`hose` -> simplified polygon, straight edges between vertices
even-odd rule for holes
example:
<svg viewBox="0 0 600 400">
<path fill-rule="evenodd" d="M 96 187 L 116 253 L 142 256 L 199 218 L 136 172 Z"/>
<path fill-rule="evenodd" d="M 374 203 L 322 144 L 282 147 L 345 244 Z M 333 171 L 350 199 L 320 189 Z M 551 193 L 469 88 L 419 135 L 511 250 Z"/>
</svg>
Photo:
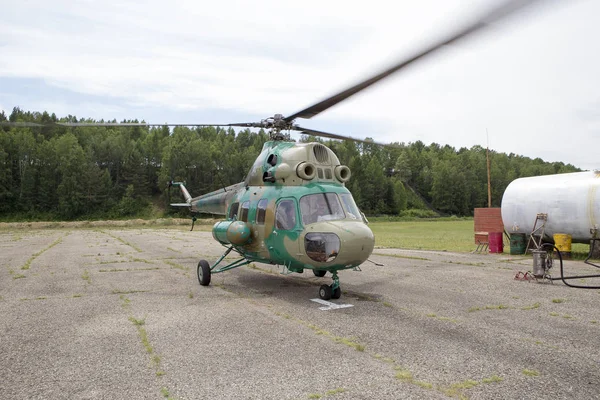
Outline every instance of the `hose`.
<svg viewBox="0 0 600 400">
<path fill-rule="evenodd" d="M 600 274 L 592 275 L 569 276 L 567 277 L 564 276 L 562 256 L 558 248 L 554 245 L 549 243 L 545 243 L 540 247 L 554 249 L 558 255 L 560 264 L 560 278 L 550 278 L 551 281 L 557 280 L 561 280 L 567 286 L 575 288 L 588 289 L 600 289 L 600 286 L 587 286 L 571 284 L 566 281 L 569 279 L 577 279 L 592 278 L 596 278 L 600 277 Z"/>
</svg>

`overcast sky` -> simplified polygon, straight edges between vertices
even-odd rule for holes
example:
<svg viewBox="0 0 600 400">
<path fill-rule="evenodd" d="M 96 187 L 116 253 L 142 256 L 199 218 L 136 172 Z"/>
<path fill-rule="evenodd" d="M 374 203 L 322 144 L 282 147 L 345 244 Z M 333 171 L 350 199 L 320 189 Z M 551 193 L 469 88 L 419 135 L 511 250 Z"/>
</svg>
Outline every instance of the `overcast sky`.
<svg viewBox="0 0 600 400">
<path fill-rule="evenodd" d="M 86 1 L 0 0 L 0 106 L 8 115 L 13 107 L 97 119 L 138 119 L 153 122 L 204 124 L 255 121 L 280 113 L 288 116 L 373 74 L 468 20 L 495 2 L 491 0 L 352 1 L 306 0 L 301 2 L 273 1 Z M 600 0 L 552 0 L 548 6 L 533 8 L 494 26 L 479 35 L 446 48 L 309 120 L 297 120 L 302 126 L 361 138 L 370 137 L 381 142 L 434 142 L 455 147 L 488 146 L 497 151 L 569 163 L 586 170 L 600 168 L 598 157 L 600 126 Z"/>
</svg>

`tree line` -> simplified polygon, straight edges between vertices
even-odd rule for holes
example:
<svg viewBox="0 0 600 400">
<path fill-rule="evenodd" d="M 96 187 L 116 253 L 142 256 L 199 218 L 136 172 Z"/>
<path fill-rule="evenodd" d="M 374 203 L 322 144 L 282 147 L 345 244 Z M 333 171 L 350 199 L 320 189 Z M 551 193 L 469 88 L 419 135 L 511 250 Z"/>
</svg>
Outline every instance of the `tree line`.
<svg viewBox="0 0 600 400">
<path fill-rule="evenodd" d="M 145 216 L 169 213 L 167 184 L 171 179 L 185 181 L 191 195 L 199 195 L 243 180 L 268 138 L 267 132 L 214 127 L 177 127 L 171 130 L 166 127 L 69 127 L 48 125 L 42 127 L 0 126 L 0 219 L 94 219 Z M 324 141 L 352 171 L 352 178 L 347 184 L 360 208 L 368 215 L 431 215 L 436 213 L 461 216 L 472 215 L 474 207 L 487 207 L 487 184 L 486 149 L 479 146 L 458 149 L 434 143 L 427 145 L 420 141 L 384 147 L 368 143 Z M 492 206 L 499 206 L 505 188 L 514 178 L 580 171 L 573 165 L 490 151 Z M 55 114 L 24 111 L 15 106 L 10 116 L 0 112 L 0 121 L 48 124 L 55 122 L 102 122 L 70 116 L 58 119 Z M 303 135 L 301 141 L 323 141 L 318 138 Z"/>
</svg>

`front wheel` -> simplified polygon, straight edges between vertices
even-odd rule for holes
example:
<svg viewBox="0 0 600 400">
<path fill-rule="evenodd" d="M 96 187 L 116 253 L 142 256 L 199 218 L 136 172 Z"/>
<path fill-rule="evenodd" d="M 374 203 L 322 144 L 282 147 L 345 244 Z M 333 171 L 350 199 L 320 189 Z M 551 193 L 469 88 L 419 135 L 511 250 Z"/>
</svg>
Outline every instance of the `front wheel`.
<svg viewBox="0 0 600 400">
<path fill-rule="evenodd" d="M 205 260 L 200 260 L 198 264 L 197 269 L 198 280 L 201 286 L 207 286 L 210 284 L 211 278 L 211 271 L 209 263 Z"/>
<path fill-rule="evenodd" d="M 321 299 L 326 300 L 330 300 L 332 297 L 332 290 L 331 286 L 327 285 L 322 285 L 319 290 L 319 295 Z"/>
</svg>

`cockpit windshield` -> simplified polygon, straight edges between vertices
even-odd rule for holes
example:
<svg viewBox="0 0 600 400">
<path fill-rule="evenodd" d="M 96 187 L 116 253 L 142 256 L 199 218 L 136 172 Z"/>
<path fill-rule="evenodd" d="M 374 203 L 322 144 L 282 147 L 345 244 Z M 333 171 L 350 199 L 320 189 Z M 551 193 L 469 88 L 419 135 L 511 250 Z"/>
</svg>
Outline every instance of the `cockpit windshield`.
<svg viewBox="0 0 600 400">
<path fill-rule="evenodd" d="M 338 220 L 345 219 L 346 217 L 337 194 L 333 193 L 320 193 L 303 196 L 300 200 L 300 206 L 302 217 L 302 221 L 304 225 L 311 224 L 316 222 L 332 220 Z"/>
</svg>

